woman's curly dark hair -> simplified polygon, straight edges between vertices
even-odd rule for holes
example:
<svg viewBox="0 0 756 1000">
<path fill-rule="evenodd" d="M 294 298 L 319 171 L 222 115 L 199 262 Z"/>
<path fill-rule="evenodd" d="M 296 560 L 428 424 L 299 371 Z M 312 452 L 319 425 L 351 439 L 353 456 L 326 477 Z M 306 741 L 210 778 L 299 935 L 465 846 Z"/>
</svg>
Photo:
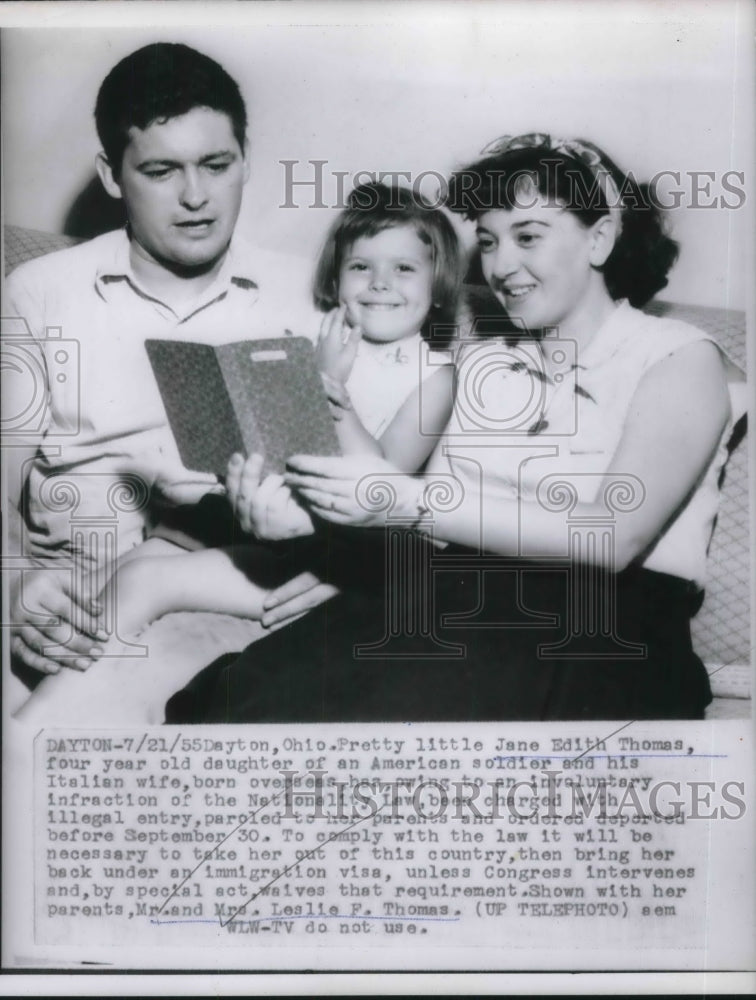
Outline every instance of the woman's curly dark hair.
<svg viewBox="0 0 756 1000">
<path fill-rule="evenodd" d="M 606 186 L 597 184 L 597 171 L 579 158 L 559 150 L 543 147 L 519 148 L 491 154 L 455 172 L 450 179 L 446 203 L 449 209 L 474 219 L 488 211 L 513 209 L 525 190 L 535 190 L 543 197 L 575 214 L 584 226 L 588 227 L 610 211 Z M 649 184 L 639 184 L 631 174 L 625 175 L 602 151 L 601 166 L 611 177 L 620 196 L 621 230 L 611 254 L 601 269 L 610 295 L 615 300 L 625 298 L 635 307 L 641 307 L 667 285 L 667 276 L 678 256 L 679 245 L 667 233 L 664 216 L 655 202 Z"/>
</svg>

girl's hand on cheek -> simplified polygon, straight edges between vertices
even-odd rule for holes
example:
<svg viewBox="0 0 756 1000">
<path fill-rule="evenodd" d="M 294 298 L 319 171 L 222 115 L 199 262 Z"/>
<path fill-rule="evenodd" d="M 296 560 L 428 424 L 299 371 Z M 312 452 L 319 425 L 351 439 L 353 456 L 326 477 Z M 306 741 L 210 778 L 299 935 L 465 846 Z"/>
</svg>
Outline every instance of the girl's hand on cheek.
<svg viewBox="0 0 756 1000">
<path fill-rule="evenodd" d="M 342 305 L 325 316 L 322 323 L 318 343 L 316 347 L 316 358 L 319 370 L 326 380 L 341 386 L 347 381 L 352 369 L 362 334 L 359 326 L 353 326 L 348 323 L 346 306 Z"/>
<path fill-rule="evenodd" d="M 418 480 L 402 473 L 388 462 L 367 454 L 341 457 L 295 456 L 288 460 L 284 482 L 306 501 L 313 513 L 331 522 L 349 525 L 376 526 L 384 524 L 393 517 L 410 516 L 416 513 L 415 499 L 418 491 Z"/>
</svg>

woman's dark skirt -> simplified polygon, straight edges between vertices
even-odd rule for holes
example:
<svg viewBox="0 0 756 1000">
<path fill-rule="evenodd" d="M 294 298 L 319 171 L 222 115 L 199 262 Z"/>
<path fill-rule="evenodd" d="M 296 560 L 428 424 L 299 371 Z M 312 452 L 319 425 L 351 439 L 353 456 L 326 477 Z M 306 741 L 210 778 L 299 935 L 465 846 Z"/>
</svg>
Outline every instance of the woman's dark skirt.
<svg viewBox="0 0 756 1000">
<path fill-rule="evenodd" d="M 614 575 L 586 566 L 487 557 L 456 546 L 439 551 L 414 536 L 394 534 L 390 560 L 376 532 L 372 544 L 350 534 L 328 549 L 327 563 L 318 570 L 343 586 L 343 593 L 281 630 L 210 665 L 167 703 L 167 723 L 385 721 L 699 719 L 712 698 L 705 668 L 692 649 L 689 623 L 701 596 L 688 581 L 636 567 Z"/>
</svg>

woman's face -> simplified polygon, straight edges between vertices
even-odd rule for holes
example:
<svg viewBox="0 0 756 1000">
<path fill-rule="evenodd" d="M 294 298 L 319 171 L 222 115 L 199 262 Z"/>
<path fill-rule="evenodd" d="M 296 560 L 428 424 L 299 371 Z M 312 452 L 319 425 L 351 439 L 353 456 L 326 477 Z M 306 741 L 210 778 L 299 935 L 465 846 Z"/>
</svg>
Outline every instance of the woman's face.
<svg viewBox="0 0 756 1000">
<path fill-rule="evenodd" d="M 484 277 L 512 320 L 521 320 L 527 330 L 533 331 L 548 327 L 569 327 L 571 320 L 579 317 L 596 274 L 591 260 L 595 245 L 594 227 L 585 228 L 573 213 L 534 195 L 531 207 L 491 210 L 478 217 L 476 230 Z"/>
</svg>

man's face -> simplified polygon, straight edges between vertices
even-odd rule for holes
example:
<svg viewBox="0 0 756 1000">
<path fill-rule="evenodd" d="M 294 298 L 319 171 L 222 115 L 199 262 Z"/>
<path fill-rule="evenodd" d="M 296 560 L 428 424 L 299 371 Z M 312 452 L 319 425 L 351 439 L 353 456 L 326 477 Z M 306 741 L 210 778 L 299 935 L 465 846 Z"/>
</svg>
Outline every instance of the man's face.
<svg viewBox="0 0 756 1000">
<path fill-rule="evenodd" d="M 124 152 L 120 174 L 116 181 L 108 167 L 102 179 L 109 192 L 123 198 L 136 253 L 175 272 L 206 270 L 222 257 L 232 236 L 240 207 L 243 187 L 249 174 L 247 158 L 234 135 L 230 119 L 226 114 L 203 107 L 196 107 L 184 115 L 152 123 L 143 130 L 133 126 L 129 130 L 130 140 Z"/>
</svg>

